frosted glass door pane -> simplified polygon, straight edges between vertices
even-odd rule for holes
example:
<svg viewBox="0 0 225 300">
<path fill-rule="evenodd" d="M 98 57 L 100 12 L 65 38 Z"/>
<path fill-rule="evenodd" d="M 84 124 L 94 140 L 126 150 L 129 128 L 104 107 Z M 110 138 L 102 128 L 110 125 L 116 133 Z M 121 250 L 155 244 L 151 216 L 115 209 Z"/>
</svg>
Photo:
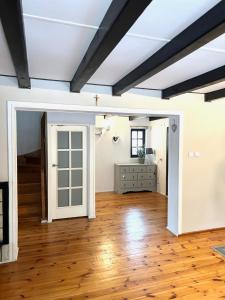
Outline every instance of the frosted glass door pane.
<svg viewBox="0 0 225 300">
<path fill-rule="evenodd" d="M 69 151 L 58 151 L 58 168 L 69 168 Z"/>
<path fill-rule="evenodd" d="M 74 170 L 70 172 L 72 173 L 71 176 L 72 174 L 71 179 L 71 186 L 74 187 L 82 186 L 83 182 L 82 184 L 82 172 L 83 174 L 82 170 Z"/>
<path fill-rule="evenodd" d="M 69 147 L 69 132 L 60 131 L 59 130 L 57 134 L 58 136 L 58 140 L 57 138 L 58 144 L 58 149 L 68 149 Z"/>
<path fill-rule="evenodd" d="M 82 200 L 82 194 L 83 190 L 81 189 L 73 189 L 71 192 L 71 205 L 74 206 L 78 205 L 82 205 L 83 201 Z"/>
<path fill-rule="evenodd" d="M 83 156 L 82 158 L 83 151 L 72 151 L 71 154 L 71 167 L 74 168 L 82 168 L 83 162 Z"/>
<path fill-rule="evenodd" d="M 58 207 L 65 207 L 69 206 L 69 190 L 58 190 Z"/>
<path fill-rule="evenodd" d="M 58 186 L 59 188 L 64 187 L 69 187 L 69 171 L 59 171 L 58 174 Z"/>
<path fill-rule="evenodd" d="M 83 132 L 71 132 L 71 148 L 74 149 L 81 149 L 83 148 L 82 133 Z"/>
</svg>

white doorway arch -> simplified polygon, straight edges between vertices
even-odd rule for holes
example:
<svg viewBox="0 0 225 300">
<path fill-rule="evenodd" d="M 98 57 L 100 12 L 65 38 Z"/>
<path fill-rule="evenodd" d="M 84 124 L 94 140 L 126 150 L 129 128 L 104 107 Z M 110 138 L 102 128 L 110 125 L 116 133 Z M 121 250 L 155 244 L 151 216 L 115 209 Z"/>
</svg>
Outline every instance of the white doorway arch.
<svg viewBox="0 0 225 300">
<path fill-rule="evenodd" d="M 183 138 L 183 113 L 181 112 L 164 111 L 140 109 L 119 108 L 109 107 L 70 105 L 47 103 L 24 102 L 8 101 L 8 156 L 9 178 L 9 261 L 13 261 L 17 260 L 18 252 L 18 221 L 17 198 L 17 142 L 16 113 L 18 110 L 29 111 L 41 111 L 74 112 L 91 113 L 96 115 L 100 114 L 146 116 L 163 116 L 170 118 L 169 145 L 169 182 L 168 205 L 168 229 L 177 236 L 182 233 L 182 182 Z M 95 191 L 94 152 L 92 150 L 92 158 L 90 168 L 89 184 L 90 184 L 89 211 L 89 217 L 95 217 Z M 92 136 L 90 146 L 94 148 L 94 141 L 95 135 L 93 126 L 91 133 Z"/>
</svg>

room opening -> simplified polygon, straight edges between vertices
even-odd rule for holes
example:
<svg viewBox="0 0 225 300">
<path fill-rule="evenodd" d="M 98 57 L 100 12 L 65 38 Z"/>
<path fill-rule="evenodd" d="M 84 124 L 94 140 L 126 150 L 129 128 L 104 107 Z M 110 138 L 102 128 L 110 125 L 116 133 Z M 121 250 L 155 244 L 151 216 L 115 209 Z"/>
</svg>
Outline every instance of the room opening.
<svg viewBox="0 0 225 300">
<path fill-rule="evenodd" d="M 180 135 L 179 116 L 175 115 L 151 116 L 142 113 L 134 115 L 123 112 L 109 112 L 95 113 L 91 110 L 87 112 L 72 112 L 48 111 L 44 113 L 39 111 L 29 111 L 15 110 L 17 117 L 17 124 L 11 126 L 17 136 L 17 145 L 9 146 L 14 163 L 19 168 L 12 168 L 13 182 L 18 182 L 18 195 L 10 194 L 11 200 L 18 201 L 14 207 L 16 218 L 18 205 L 19 228 L 28 229 L 28 220 L 35 219 L 38 226 L 46 222 L 50 223 L 55 220 L 82 217 L 86 217 L 85 223 L 90 219 L 98 218 L 102 212 L 101 205 L 108 208 L 117 207 L 115 214 L 119 216 L 119 209 L 128 203 L 128 224 L 132 214 L 138 218 L 136 224 L 142 224 L 141 217 L 146 208 L 149 212 L 154 211 L 156 220 L 160 219 L 163 225 L 176 235 L 179 231 L 179 216 L 178 211 L 180 166 L 179 161 L 180 146 L 179 141 Z M 17 245 L 18 229 L 15 225 L 15 245 Z M 12 256 L 18 257 L 16 248 Z M 78 212 L 77 208 L 84 209 Z"/>
<path fill-rule="evenodd" d="M 18 223 L 19 229 L 24 227 L 25 228 L 31 226 L 31 221 L 40 223 L 46 220 L 47 212 L 47 206 L 46 199 L 47 195 L 46 176 L 46 136 L 45 132 L 46 128 L 46 113 L 34 111 L 17 111 L 17 179 L 18 187 L 17 185 L 18 197 Z"/>
<path fill-rule="evenodd" d="M 111 115 L 96 115 L 96 173 L 96 195 L 97 217 L 103 204 L 110 205 L 110 200 L 113 206 L 128 203 L 128 212 L 133 209 L 136 210 L 139 205 L 141 211 L 148 203 L 153 211 L 159 209 L 159 213 L 164 222 L 164 227 L 167 226 L 168 188 L 169 172 L 168 168 L 169 162 L 169 130 L 170 122 L 168 117 L 156 116 L 127 116 Z"/>
</svg>

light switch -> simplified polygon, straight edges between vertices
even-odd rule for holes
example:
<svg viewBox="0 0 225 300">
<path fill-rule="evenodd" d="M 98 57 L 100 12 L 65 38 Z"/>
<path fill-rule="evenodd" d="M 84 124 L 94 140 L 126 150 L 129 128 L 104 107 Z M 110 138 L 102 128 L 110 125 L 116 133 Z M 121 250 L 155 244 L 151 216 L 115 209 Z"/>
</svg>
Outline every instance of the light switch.
<svg viewBox="0 0 225 300">
<path fill-rule="evenodd" d="M 193 153 L 192 151 L 188 153 L 188 156 L 191 158 L 195 157 L 194 156 L 194 151 Z"/>
<path fill-rule="evenodd" d="M 195 157 L 200 157 L 200 153 L 199 152 L 195 152 Z"/>
</svg>

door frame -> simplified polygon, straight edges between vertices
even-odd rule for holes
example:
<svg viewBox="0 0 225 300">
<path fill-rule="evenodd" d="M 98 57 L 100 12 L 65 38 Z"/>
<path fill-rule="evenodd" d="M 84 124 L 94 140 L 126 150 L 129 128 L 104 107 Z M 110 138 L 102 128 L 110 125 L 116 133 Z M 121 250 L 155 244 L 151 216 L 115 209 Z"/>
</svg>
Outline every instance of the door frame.
<svg viewBox="0 0 225 300">
<path fill-rule="evenodd" d="M 169 175 L 168 173 L 169 169 L 168 171 L 169 167 L 168 169 L 169 163 L 168 165 L 169 157 L 169 127 L 166 127 L 166 196 L 168 196 L 168 176 L 169 178 L 168 174 Z"/>
<path fill-rule="evenodd" d="M 81 127 L 79 128 L 84 127 L 85 129 L 86 140 L 85 144 L 87 149 L 90 142 L 87 138 L 91 135 L 88 135 L 89 128 L 90 126 L 86 124 L 87 125 L 75 124 L 65 124 L 60 123 L 60 124 L 61 125 L 52 123 L 47 125 L 49 133 L 48 136 L 48 149 L 48 175 L 49 173 L 48 180 L 48 223 L 51 223 L 54 218 L 54 216 L 53 209 L 54 211 L 53 205 L 55 205 L 55 201 L 53 204 L 52 199 L 52 198 L 55 193 L 55 198 L 56 196 L 56 191 L 55 184 L 57 179 L 55 177 L 55 172 L 53 175 L 53 170 L 52 166 L 55 162 L 55 159 L 53 157 L 53 151 L 57 151 L 57 148 L 53 148 L 53 144 L 52 143 L 56 144 L 56 136 L 53 136 L 53 132 L 57 127 L 61 128 L 76 127 L 76 128 Z M 83 169 L 83 181 L 85 176 L 85 180 L 83 188 L 83 192 L 85 193 L 86 209 L 86 215 L 84 215 L 90 218 L 95 218 L 95 214 L 94 217 L 89 209 L 88 202 L 88 196 L 89 184 L 87 174 L 88 176 L 88 171 L 90 167 L 88 163 L 89 162 L 89 158 L 90 152 L 85 149 L 84 152 L 86 159 L 85 166 L 87 167 Z M 54 190 L 54 194 L 51 192 Z"/>
<path fill-rule="evenodd" d="M 17 129 L 16 112 L 20 110 L 25 111 L 39 111 L 48 112 L 52 111 L 63 112 L 73 112 L 92 113 L 96 115 L 101 114 L 144 116 L 148 115 L 155 116 L 163 116 L 178 119 L 176 138 L 176 148 L 178 155 L 177 159 L 176 184 L 172 182 L 173 186 L 172 190 L 176 192 L 175 199 L 173 196 L 173 202 L 175 202 L 175 206 L 169 218 L 176 216 L 176 223 L 174 227 L 170 225 L 168 219 L 168 230 L 177 236 L 182 234 L 182 185 L 183 151 L 183 112 L 175 111 L 168 111 L 128 108 L 116 107 L 88 106 L 61 104 L 47 103 L 18 101 L 7 101 L 8 131 L 8 153 L 9 199 L 9 261 L 13 261 L 17 260 L 18 254 L 18 220 L 17 185 Z M 90 184 L 89 189 L 88 201 L 89 211 L 89 218 L 95 218 L 95 151 L 95 126 L 91 124 L 89 132 L 90 144 L 89 143 L 90 151 L 90 175 L 88 179 Z"/>
</svg>

